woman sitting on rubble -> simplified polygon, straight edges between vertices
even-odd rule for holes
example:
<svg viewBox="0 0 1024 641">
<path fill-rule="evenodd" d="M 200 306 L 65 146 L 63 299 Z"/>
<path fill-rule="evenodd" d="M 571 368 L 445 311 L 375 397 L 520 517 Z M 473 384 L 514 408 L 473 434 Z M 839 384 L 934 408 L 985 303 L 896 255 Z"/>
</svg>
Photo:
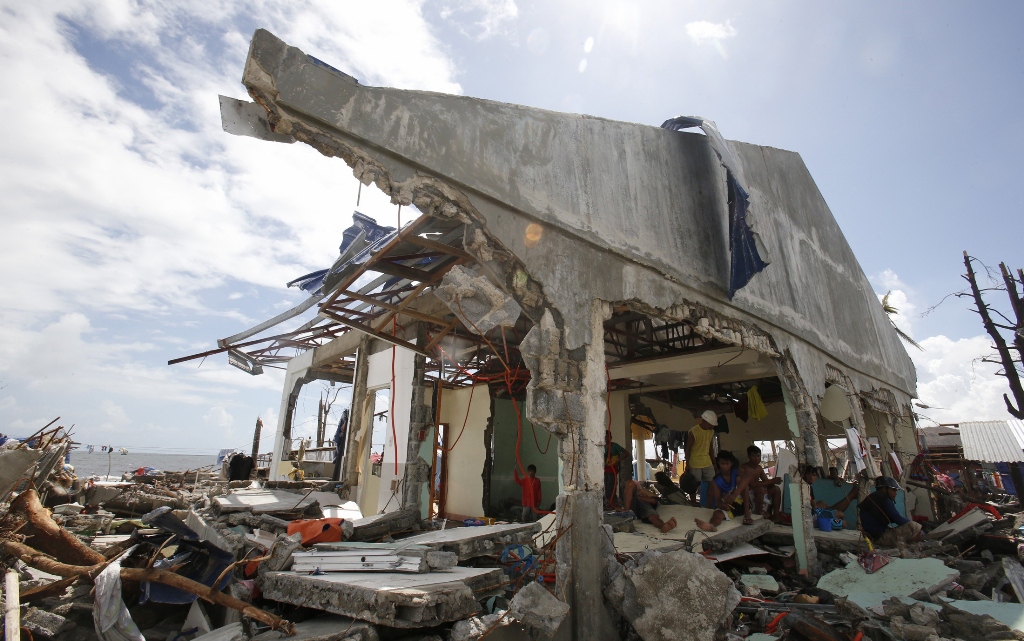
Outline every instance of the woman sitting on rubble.
<svg viewBox="0 0 1024 641">
<path fill-rule="evenodd" d="M 820 478 L 818 468 L 807 465 L 803 472 L 803 481 L 808 484 L 810 489 L 812 510 L 816 508 L 831 510 L 834 514 L 834 519 L 845 521 L 844 512 L 848 508 L 852 501 L 857 499 L 859 494 L 859 482 L 855 482 L 850 492 L 841 500 L 830 506 L 824 500 L 815 500 L 813 485 Z"/>
<path fill-rule="evenodd" d="M 709 522 L 695 518 L 695 523 L 702 531 L 717 532 L 717 526 L 726 520 L 731 520 L 741 509 L 744 515 L 743 524 L 750 525 L 754 523 L 751 511 L 751 503 L 748 486 L 749 476 L 740 474 L 738 459 L 730 452 L 722 449 L 716 457 L 719 471 L 708 487 L 708 505 L 715 509 Z"/>
</svg>

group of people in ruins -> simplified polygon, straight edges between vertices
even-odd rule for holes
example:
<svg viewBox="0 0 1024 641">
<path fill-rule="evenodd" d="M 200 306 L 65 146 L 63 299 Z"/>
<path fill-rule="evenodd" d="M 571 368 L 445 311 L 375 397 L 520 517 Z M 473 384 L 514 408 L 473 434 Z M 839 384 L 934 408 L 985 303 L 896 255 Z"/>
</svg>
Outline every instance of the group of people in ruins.
<svg viewBox="0 0 1024 641">
<path fill-rule="evenodd" d="M 790 517 L 782 509 L 782 477 L 770 477 L 762 465 L 762 450 L 752 443 L 746 450 L 746 460 L 742 464 L 731 451 L 713 452 L 713 438 L 719 418 L 710 410 L 703 413 L 695 426 L 687 432 L 684 448 L 687 468 L 679 482 L 679 488 L 693 506 L 699 506 L 700 485 L 706 483 L 704 505 L 714 511 L 708 520 L 695 518 L 696 528 L 713 533 L 722 522 L 741 516 L 745 525 L 753 524 L 755 514 L 779 523 L 787 523 Z M 901 515 L 894 503 L 901 488 L 896 480 L 886 475 L 875 480 L 875 491 L 858 503 L 861 530 L 877 545 L 890 546 L 899 541 L 917 541 L 921 535 L 921 525 Z M 666 534 L 677 526 L 676 518 L 663 520 L 658 512 L 659 496 L 641 486 L 632 476 L 624 485 L 620 497 L 616 497 L 620 472 L 631 459 L 624 447 L 613 442 L 610 431 L 606 433 L 605 464 L 605 509 L 630 512 Z M 807 466 L 800 476 L 810 488 L 812 510 L 828 512 L 837 521 L 850 522 L 846 512 L 859 495 L 859 482 L 855 482 L 848 493 L 831 503 L 815 497 L 813 487 L 820 474 L 819 468 Z M 842 486 L 843 482 L 837 469 L 832 467 L 827 478 Z M 657 477 L 668 479 L 672 488 L 670 476 L 660 471 Z"/>
</svg>

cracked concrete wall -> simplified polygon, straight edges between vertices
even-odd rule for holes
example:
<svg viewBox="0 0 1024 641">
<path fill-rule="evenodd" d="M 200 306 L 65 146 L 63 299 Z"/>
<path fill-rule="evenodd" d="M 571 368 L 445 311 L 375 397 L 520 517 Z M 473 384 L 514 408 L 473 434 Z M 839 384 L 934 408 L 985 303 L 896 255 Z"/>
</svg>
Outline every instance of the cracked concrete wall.
<svg viewBox="0 0 1024 641">
<path fill-rule="evenodd" d="M 374 182 L 397 202 L 414 203 L 424 212 L 446 207 L 478 214 L 502 245 L 526 262 L 558 310 L 567 315 L 586 318 L 591 300 L 630 300 L 634 290 L 662 289 L 664 295 L 637 298 L 664 309 L 682 300 L 698 300 L 726 316 L 757 321 L 770 328 L 780 350 L 790 352 L 813 397 L 823 394 L 824 353 L 844 363 L 860 389 L 870 389 L 873 381 L 908 396 L 916 393 L 914 368 L 801 158 L 794 152 L 731 142 L 741 163 L 761 237 L 773 262 L 731 301 L 727 299 L 728 253 L 725 178 L 704 136 L 667 131 L 660 128 L 434 93 L 365 87 L 261 30 L 253 37 L 243 81 L 278 132 L 290 134 L 328 155 L 343 157 L 363 183 Z M 588 327 L 566 325 L 567 348 L 574 349 L 590 341 Z M 591 270 L 595 250 L 599 250 L 602 270 Z M 530 235 L 525 233 L 529 224 L 540 224 Z"/>
</svg>

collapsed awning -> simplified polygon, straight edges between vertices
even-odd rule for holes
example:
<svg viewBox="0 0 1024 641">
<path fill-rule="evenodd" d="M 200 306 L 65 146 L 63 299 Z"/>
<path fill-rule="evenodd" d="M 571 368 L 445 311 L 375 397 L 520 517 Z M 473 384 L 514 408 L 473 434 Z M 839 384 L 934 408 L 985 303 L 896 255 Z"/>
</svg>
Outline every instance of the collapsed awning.
<svg viewBox="0 0 1024 641">
<path fill-rule="evenodd" d="M 988 421 L 966 422 L 959 424 L 964 456 L 966 460 L 991 463 L 1008 462 L 1024 462 L 1024 421 L 1016 420 L 1007 421 Z"/>
</svg>

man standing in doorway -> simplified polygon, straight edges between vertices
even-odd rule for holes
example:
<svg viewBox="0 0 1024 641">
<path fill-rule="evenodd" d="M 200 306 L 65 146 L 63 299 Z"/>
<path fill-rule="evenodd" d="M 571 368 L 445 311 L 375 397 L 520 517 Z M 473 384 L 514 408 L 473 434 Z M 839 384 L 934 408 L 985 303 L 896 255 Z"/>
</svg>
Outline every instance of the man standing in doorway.
<svg viewBox="0 0 1024 641">
<path fill-rule="evenodd" d="M 685 456 L 687 463 L 687 472 L 698 486 L 701 482 L 710 482 L 715 476 L 715 470 L 712 451 L 714 428 L 718 423 L 718 418 L 714 411 L 708 410 L 703 413 L 695 426 L 688 431 L 684 448 Z"/>
</svg>

